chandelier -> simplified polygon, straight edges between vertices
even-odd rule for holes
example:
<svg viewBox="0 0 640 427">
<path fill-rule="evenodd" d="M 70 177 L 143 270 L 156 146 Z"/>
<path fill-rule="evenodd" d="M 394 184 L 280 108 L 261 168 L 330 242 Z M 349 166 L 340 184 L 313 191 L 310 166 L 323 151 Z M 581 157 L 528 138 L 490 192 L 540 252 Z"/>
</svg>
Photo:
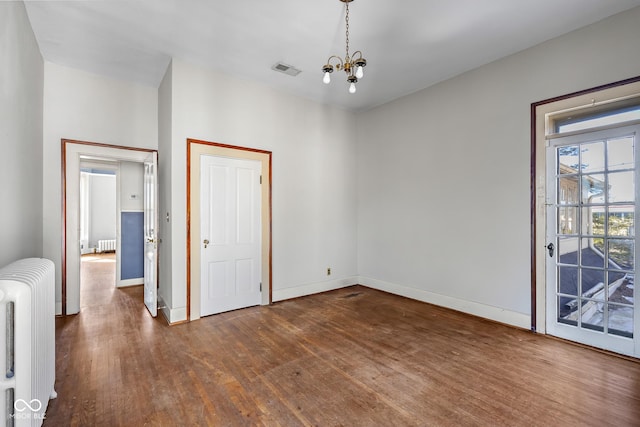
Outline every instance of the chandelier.
<svg viewBox="0 0 640 427">
<path fill-rule="evenodd" d="M 330 56 L 326 64 L 321 68 L 324 73 L 323 81 L 325 84 L 329 84 L 331 80 L 331 73 L 336 69 L 345 71 L 347 75 L 347 81 L 350 83 L 349 88 L 349 93 L 356 93 L 356 82 L 364 76 L 363 69 L 367 64 L 367 61 L 363 58 L 361 50 L 354 52 L 352 56 L 350 56 L 349 49 L 349 3 L 354 0 L 338 0 L 345 3 L 346 9 L 345 19 L 346 27 L 346 54 L 344 59 L 334 55 Z"/>
</svg>

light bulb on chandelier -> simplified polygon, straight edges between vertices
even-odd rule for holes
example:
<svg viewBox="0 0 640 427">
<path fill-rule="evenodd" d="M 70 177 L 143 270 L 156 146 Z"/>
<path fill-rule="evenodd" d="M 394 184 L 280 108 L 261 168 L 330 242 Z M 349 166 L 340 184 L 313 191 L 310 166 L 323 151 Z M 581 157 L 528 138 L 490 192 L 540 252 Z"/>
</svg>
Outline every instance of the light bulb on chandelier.
<svg viewBox="0 0 640 427">
<path fill-rule="evenodd" d="M 331 80 L 330 74 L 334 71 L 334 68 L 338 70 L 344 70 L 347 74 L 347 80 L 349 83 L 349 93 L 356 93 L 356 83 L 364 76 L 364 72 L 363 68 L 367 65 L 367 61 L 363 57 L 361 51 L 357 51 L 350 55 L 349 52 L 349 3 L 354 0 L 338 0 L 345 3 L 346 9 L 345 17 L 346 29 L 346 54 L 344 59 L 334 55 L 330 56 L 326 64 L 321 68 L 324 74 L 322 83 L 329 84 Z"/>
<path fill-rule="evenodd" d="M 350 83 L 349 88 L 349 93 L 353 94 L 354 93 L 356 92 L 356 86 L 355 84 L 358 80 L 356 76 L 350 75 L 347 80 Z"/>
</svg>

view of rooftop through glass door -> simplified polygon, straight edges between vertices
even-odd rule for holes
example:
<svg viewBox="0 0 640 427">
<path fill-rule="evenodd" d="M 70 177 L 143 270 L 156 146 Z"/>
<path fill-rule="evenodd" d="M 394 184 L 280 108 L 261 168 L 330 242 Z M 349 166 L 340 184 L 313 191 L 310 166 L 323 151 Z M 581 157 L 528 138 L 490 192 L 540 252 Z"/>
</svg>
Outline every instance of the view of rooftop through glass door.
<svg viewBox="0 0 640 427">
<path fill-rule="evenodd" d="M 558 263 L 558 321 L 565 323 L 618 335 L 633 337 L 635 250 L 635 184 L 634 135 L 579 143 L 557 147 L 557 175 Z"/>
<path fill-rule="evenodd" d="M 621 123 L 619 127 L 611 127 L 600 130 L 577 132 L 573 129 L 570 135 L 552 137 L 547 148 L 548 172 L 547 182 L 549 187 L 547 210 L 547 271 L 548 295 L 547 311 L 550 333 L 597 347 L 632 355 L 636 352 L 635 348 L 638 311 L 635 302 L 636 247 L 638 239 L 635 227 L 638 200 L 637 141 L 640 126 Z M 593 117 L 587 117 L 582 124 L 592 122 Z M 607 120 L 616 121 L 613 114 Z"/>
</svg>

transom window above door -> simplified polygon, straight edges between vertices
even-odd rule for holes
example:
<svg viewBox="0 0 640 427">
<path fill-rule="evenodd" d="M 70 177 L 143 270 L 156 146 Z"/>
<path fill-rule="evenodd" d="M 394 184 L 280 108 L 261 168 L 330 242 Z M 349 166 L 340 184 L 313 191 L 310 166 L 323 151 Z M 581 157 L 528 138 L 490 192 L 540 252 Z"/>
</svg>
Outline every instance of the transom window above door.
<svg viewBox="0 0 640 427">
<path fill-rule="evenodd" d="M 553 122 L 552 133 L 563 134 L 587 130 L 607 126 L 640 121 L 640 98 L 633 98 L 619 101 L 613 104 L 583 109 L 585 111 L 577 111 L 553 117 Z"/>
</svg>

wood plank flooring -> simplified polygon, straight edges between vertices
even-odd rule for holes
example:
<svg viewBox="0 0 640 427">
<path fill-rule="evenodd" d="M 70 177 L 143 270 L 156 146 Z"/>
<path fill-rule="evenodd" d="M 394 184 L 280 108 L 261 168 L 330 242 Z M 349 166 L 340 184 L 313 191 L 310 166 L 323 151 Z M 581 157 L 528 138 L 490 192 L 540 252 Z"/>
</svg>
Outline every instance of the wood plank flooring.
<svg viewBox="0 0 640 427">
<path fill-rule="evenodd" d="M 172 426 L 201 425 L 232 426 L 622 426 L 640 425 L 640 363 L 414 301 L 357 286 L 318 295 L 223 314 L 169 327 L 162 318 L 152 319 L 144 309 L 142 287 L 117 290 L 102 304 L 88 304 L 79 315 L 56 319 L 57 399 L 50 401 L 44 426 L 143 426 Z"/>
</svg>

